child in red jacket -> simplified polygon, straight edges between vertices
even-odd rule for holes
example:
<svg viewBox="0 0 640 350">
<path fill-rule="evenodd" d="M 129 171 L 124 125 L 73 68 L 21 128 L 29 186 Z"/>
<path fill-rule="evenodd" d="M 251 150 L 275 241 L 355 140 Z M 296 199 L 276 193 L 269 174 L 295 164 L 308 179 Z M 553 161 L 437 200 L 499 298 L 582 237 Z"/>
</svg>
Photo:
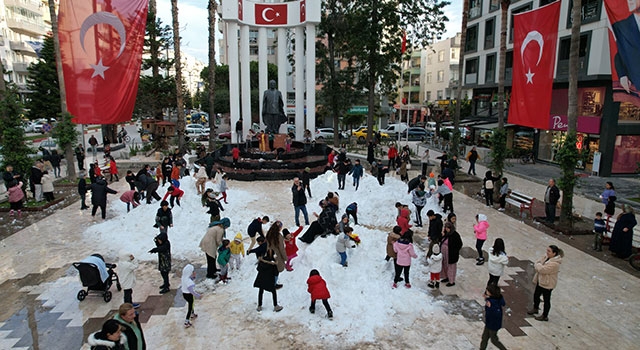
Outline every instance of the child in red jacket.
<svg viewBox="0 0 640 350">
<path fill-rule="evenodd" d="M 177 201 L 177 205 L 180 206 L 180 200 L 184 194 L 184 190 L 183 192 L 180 188 L 172 186 L 171 185 L 167 190 L 167 191 L 162 200 L 165 201 L 167 197 L 171 196 L 170 197 L 170 203 L 172 209 L 174 206 L 174 199 L 176 203 Z"/>
<path fill-rule="evenodd" d="M 113 178 L 115 174 L 116 182 L 118 182 L 119 181 L 117 164 L 115 160 L 111 155 L 109 159 L 110 173 L 110 182 L 113 182 Z"/>
<path fill-rule="evenodd" d="M 308 291 L 311 295 L 311 305 L 309 310 L 312 314 L 315 313 L 315 306 L 316 300 L 321 299 L 323 304 L 327 311 L 327 317 L 332 320 L 333 314 L 330 306 L 327 300 L 330 298 L 330 294 L 326 286 L 326 282 L 322 278 L 317 270 L 314 269 L 310 271 L 310 275 L 307 281 L 308 287 Z"/>
<path fill-rule="evenodd" d="M 283 229 L 282 233 L 283 233 L 284 237 L 285 249 L 287 257 L 287 260 L 285 264 L 285 268 L 289 271 L 294 271 L 290 263 L 293 258 L 297 257 L 298 248 L 296 244 L 296 238 L 303 228 L 303 226 L 299 226 L 299 227 L 295 232 L 291 233 L 287 229 Z"/>
</svg>

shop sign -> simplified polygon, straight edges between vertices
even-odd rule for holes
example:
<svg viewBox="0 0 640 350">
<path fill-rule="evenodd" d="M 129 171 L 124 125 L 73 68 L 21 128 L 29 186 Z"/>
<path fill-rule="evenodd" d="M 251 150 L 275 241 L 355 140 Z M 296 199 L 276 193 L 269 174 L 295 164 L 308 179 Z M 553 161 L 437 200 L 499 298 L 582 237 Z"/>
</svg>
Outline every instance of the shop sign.
<svg viewBox="0 0 640 350">
<path fill-rule="evenodd" d="M 577 127 L 577 132 L 587 133 L 592 134 L 599 134 L 600 128 L 601 117 L 589 116 L 578 116 Z M 566 115 L 551 115 L 549 121 L 549 130 L 562 131 L 566 131 L 568 127 L 568 119 Z"/>
</svg>

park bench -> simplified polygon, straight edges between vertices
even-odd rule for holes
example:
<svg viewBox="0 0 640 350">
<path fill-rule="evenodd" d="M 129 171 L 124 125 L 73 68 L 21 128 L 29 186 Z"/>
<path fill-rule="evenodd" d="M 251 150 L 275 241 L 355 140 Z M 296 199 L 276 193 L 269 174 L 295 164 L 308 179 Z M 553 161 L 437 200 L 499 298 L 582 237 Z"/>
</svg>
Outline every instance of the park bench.
<svg viewBox="0 0 640 350">
<path fill-rule="evenodd" d="M 616 222 L 616 217 L 608 215 L 605 220 L 606 226 L 605 234 L 604 232 L 603 237 L 603 244 L 610 244 L 611 239 L 613 230 Z M 636 248 L 640 248 L 640 228 L 637 224 L 634 228 L 632 246 Z"/>
<path fill-rule="evenodd" d="M 530 218 L 533 218 L 533 203 L 535 200 L 535 198 L 524 194 L 517 191 L 511 191 L 505 200 L 507 204 L 513 205 L 518 207 L 520 211 L 521 218 L 524 211 L 528 211 Z"/>
</svg>

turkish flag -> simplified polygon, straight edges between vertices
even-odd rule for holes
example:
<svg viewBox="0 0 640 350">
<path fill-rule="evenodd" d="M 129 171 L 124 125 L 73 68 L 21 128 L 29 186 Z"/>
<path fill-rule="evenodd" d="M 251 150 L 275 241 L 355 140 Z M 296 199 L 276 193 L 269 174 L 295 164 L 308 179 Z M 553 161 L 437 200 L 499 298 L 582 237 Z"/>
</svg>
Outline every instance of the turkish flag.
<svg viewBox="0 0 640 350">
<path fill-rule="evenodd" d="M 74 117 L 73 122 L 80 124 L 113 124 L 130 120 L 132 115 L 137 94 L 147 14 L 148 0 L 112 0 L 106 3 L 98 0 L 86 1 L 62 0 L 60 4 L 58 21 L 59 25 L 59 37 L 68 110 Z"/>
<path fill-rule="evenodd" d="M 512 84 L 512 89 L 508 119 L 509 123 L 541 129 L 549 129 L 549 113 L 551 104 L 553 77 L 560 9 L 560 1 L 555 2 L 532 11 L 514 15 L 514 38 Z"/>
<path fill-rule="evenodd" d="M 276 3 L 270 4 L 256 3 L 254 8 L 255 18 L 255 23 L 258 25 L 286 25 L 288 20 L 287 17 L 287 3 L 275 4 Z"/>
</svg>

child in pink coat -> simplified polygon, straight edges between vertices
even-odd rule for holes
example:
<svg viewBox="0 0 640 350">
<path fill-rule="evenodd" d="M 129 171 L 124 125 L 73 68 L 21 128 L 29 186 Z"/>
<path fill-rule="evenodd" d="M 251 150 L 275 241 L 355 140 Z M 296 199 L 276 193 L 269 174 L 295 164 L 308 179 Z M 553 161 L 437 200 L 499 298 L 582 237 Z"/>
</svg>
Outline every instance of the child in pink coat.
<svg viewBox="0 0 640 350">
<path fill-rule="evenodd" d="M 487 231 L 490 226 L 487 220 L 486 215 L 482 214 L 477 214 L 476 219 L 477 223 L 473 226 L 476 239 L 476 248 L 479 256 L 478 256 L 476 265 L 483 265 L 485 260 L 483 256 L 482 248 L 487 238 Z"/>
<path fill-rule="evenodd" d="M 23 182 L 20 182 L 13 180 L 8 184 L 8 198 L 10 205 L 10 216 L 14 216 L 14 211 L 17 211 L 17 217 L 21 219 L 21 210 L 23 206 L 24 193 L 22 189 Z"/>
<path fill-rule="evenodd" d="M 393 286 L 393 288 L 397 288 L 397 283 L 403 279 L 400 276 L 403 271 L 404 273 L 405 288 L 412 288 L 409 279 L 409 274 L 411 263 L 411 258 L 417 258 L 412 242 L 410 243 L 412 231 L 408 230 L 399 240 L 393 243 L 393 248 L 397 255 L 395 262 L 395 276 Z"/>
</svg>

